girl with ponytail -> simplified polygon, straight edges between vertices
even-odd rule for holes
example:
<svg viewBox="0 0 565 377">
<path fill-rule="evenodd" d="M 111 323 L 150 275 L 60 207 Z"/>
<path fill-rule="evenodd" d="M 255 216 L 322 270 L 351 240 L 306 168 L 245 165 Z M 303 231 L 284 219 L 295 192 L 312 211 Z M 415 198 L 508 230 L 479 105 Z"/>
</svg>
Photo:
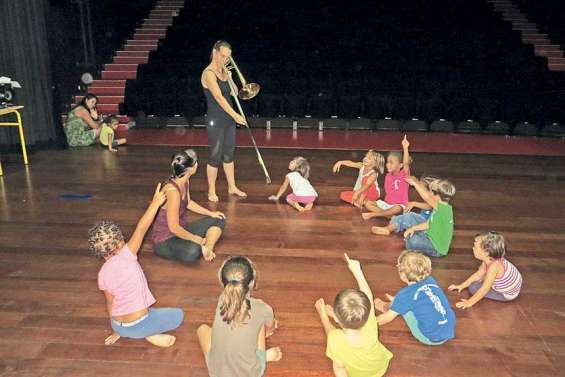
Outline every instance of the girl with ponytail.
<svg viewBox="0 0 565 377">
<path fill-rule="evenodd" d="M 164 258 L 176 260 L 187 263 L 194 263 L 202 257 L 207 261 L 212 261 L 215 257 L 214 248 L 223 231 L 225 217 L 223 213 L 211 211 L 199 205 L 190 198 L 189 185 L 190 177 L 196 173 L 198 166 L 196 151 L 190 149 L 172 155 L 170 166 L 171 174 L 163 187 L 166 197 L 166 202 L 159 210 L 155 219 L 151 235 L 155 253 Z M 186 209 L 206 217 L 187 224 L 185 218 Z"/>
<path fill-rule="evenodd" d="M 202 351 L 205 356 L 206 363 L 210 377 L 228 376 L 233 377 L 262 377 L 266 368 L 266 362 L 279 361 L 282 357 L 282 352 L 278 346 L 266 350 L 266 338 L 272 334 L 276 328 L 276 321 L 271 307 L 261 300 L 252 297 L 252 292 L 256 288 L 257 278 L 257 272 L 254 264 L 247 257 L 237 256 L 230 258 L 225 261 L 219 271 L 219 279 L 223 289 L 216 310 L 213 326 L 202 325 L 197 329 L 197 334 Z"/>
</svg>

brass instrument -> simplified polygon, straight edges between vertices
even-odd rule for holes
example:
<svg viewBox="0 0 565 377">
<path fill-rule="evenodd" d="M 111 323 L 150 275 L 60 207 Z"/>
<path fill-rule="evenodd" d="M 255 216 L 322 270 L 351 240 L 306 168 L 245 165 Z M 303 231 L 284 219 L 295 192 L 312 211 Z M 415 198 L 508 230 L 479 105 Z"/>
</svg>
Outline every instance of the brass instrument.
<svg viewBox="0 0 565 377">
<path fill-rule="evenodd" d="M 241 83 L 242 87 L 238 92 L 238 96 L 240 99 L 247 100 L 254 98 L 258 94 L 260 90 L 260 85 L 256 83 L 248 83 L 242 74 L 237 65 L 234 59 L 230 56 L 228 58 L 225 66 L 227 70 L 234 70 L 236 73 Z"/>
<path fill-rule="evenodd" d="M 256 83 L 247 83 L 237 65 L 232 57 L 229 57 L 226 63 L 225 68 L 228 70 L 234 70 L 238 76 L 242 86 L 243 87 L 239 90 L 230 75 L 228 75 L 228 83 L 230 87 L 232 95 L 239 111 L 239 114 L 244 118 L 245 122 L 244 126 L 247 130 L 250 137 L 257 156 L 258 161 L 264 173 L 267 185 L 271 183 L 271 179 L 258 147 L 247 122 L 247 120 L 238 98 L 245 100 L 251 99 L 259 93 L 260 89 L 260 85 Z"/>
</svg>

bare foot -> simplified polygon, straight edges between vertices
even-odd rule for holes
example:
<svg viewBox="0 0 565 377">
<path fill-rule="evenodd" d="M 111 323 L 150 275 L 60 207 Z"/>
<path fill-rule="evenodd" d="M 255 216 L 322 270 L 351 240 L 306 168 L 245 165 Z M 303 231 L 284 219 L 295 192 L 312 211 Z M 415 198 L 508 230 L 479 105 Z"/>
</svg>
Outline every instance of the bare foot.
<svg viewBox="0 0 565 377">
<path fill-rule="evenodd" d="M 305 211 L 310 211 L 313 207 L 313 203 L 309 203 L 305 205 L 304 208 Z"/>
<path fill-rule="evenodd" d="M 211 202 L 218 202 L 219 200 L 218 196 L 214 193 L 210 193 L 209 191 L 208 196 L 208 200 Z"/>
<path fill-rule="evenodd" d="M 216 256 L 216 255 L 213 250 L 213 249 L 208 246 L 202 246 L 202 250 L 203 258 L 206 260 L 204 261 L 210 262 L 214 260 Z"/>
<path fill-rule="evenodd" d="M 234 187 L 233 188 L 229 188 L 228 192 L 230 195 L 234 195 L 242 198 L 246 198 L 247 196 L 247 194 L 239 189 L 240 188 Z"/>
<path fill-rule="evenodd" d="M 289 204 L 294 208 L 300 212 L 303 212 L 305 209 L 297 202 L 293 201 L 289 201 Z"/>
<path fill-rule="evenodd" d="M 374 214 L 371 212 L 365 212 L 361 214 L 361 215 L 363 219 L 364 220 L 368 220 L 374 217 Z"/>
<path fill-rule="evenodd" d="M 273 348 L 269 348 L 266 352 L 266 361 L 269 362 L 273 362 L 280 361 L 282 358 L 282 352 L 280 348 L 281 347 L 271 347 Z"/>
<path fill-rule="evenodd" d="M 374 226 L 371 228 L 371 232 L 378 235 L 390 235 L 390 230 L 389 230 L 385 227 L 380 227 Z"/>
<path fill-rule="evenodd" d="M 120 335 L 114 332 L 115 333 L 113 333 L 105 339 L 105 345 L 109 345 L 113 344 L 118 340 L 120 339 Z"/>
<path fill-rule="evenodd" d="M 165 334 L 157 334 L 159 335 L 155 335 L 147 337 L 145 339 L 152 344 L 159 347 L 166 348 L 171 346 L 174 345 L 175 341 L 176 341 L 176 337 L 171 335 Z"/>
</svg>

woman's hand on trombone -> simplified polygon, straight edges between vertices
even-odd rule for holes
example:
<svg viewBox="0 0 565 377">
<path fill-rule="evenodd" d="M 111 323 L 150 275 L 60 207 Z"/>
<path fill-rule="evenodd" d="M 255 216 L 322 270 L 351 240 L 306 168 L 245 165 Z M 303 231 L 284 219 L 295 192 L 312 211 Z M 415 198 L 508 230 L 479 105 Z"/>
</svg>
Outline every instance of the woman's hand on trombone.
<svg viewBox="0 0 565 377">
<path fill-rule="evenodd" d="M 239 114 L 235 114 L 235 116 L 233 118 L 236 123 L 236 124 L 245 125 L 247 126 L 247 122 L 245 118 Z"/>
</svg>

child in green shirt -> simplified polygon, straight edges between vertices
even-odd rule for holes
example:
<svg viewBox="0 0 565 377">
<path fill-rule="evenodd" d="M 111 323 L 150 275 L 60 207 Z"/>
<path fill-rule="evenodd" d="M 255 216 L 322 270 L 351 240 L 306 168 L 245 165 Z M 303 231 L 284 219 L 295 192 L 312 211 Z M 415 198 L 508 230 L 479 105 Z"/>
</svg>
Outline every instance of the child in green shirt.
<svg viewBox="0 0 565 377">
<path fill-rule="evenodd" d="M 405 240 L 406 250 L 420 251 L 430 256 L 438 257 L 447 255 L 452 240 L 454 224 L 452 207 L 449 203 L 455 194 L 456 190 L 454 186 L 448 180 L 442 179 L 438 179 L 430 184 L 430 190 L 428 191 L 423 183 L 413 176 L 405 179 L 410 185 L 414 186 L 422 198 L 432 209 L 430 217 L 426 220 L 422 215 L 411 212 L 401 215 L 392 217 L 388 226 L 384 227 L 373 227 L 372 232 L 379 235 L 388 235 L 394 232 L 403 232 Z"/>
<path fill-rule="evenodd" d="M 117 152 L 117 148 L 116 150 L 115 147 L 126 144 L 127 140 L 126 138 L 115 139 L 114 136 L 115 132 L 118 128 L 119 124 L 118 118 L 115 116 L 109 116 L 106 120 L 101 126 L 100 137 L 99 139 L 102 147 L 108 147 L 108 150 L 112 152 Z"/>
</svg>

